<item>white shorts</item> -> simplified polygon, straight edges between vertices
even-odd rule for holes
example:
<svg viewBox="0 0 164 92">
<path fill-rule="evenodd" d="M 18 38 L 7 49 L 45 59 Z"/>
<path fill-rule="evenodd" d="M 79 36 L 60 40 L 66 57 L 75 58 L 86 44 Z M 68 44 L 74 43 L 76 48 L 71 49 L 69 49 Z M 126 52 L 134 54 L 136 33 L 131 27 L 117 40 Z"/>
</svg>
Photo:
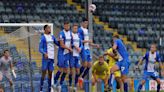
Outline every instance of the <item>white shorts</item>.
<svg viewBox="0 0 164 92">
<path fill-rule="evenodd" d="M 12 81 L 12 77 L 10 71 L 8 70 L 2 70 L 4 71 L 0 71 L 0 78 L 2 81 L 3 77 L 4 76 L 10 81 Z"/>
</svg>

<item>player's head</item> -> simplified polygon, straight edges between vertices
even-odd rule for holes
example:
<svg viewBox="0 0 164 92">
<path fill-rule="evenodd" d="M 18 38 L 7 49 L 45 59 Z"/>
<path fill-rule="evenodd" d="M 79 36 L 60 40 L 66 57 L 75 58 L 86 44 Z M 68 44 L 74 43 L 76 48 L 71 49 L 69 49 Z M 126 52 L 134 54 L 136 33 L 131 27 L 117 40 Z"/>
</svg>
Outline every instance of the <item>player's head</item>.
<svg viewBox="0 0 164 92">
<path fill-rule="evenodd" d="M 118 34 L 114 34 L 113 36 L 113 40 L 119 39 L 119 35 Z"/>
<path fill-rule="evenodd" d="M 151 48 L 150 49 L 152 53 L 156 52 L 157 48 L 156 44 L 151 44 Z"/>
<path fill-rule="evenodd" d="M 99 64 L 103 64 L 104 62 L 104 57 L 105 56 L 101 55 L 99 57 Z"/>
<path fill-rule="evenodd" d="M 83 17 L 82 24 L 81 22 L 82 27 L 87 28 L 88 26 L 88 19 L 84 18 Z"/>
<path fill-rule="evenodd" d="M 78 24 L 73 24 L 73 25 L 72 29 L 73 33 L 77 33 L 78 28 Z"/>
<path fill-rule="evenodd" d="M 64 24 L 64 29 L 65 31 L 69 31 L 70 29 L 70 25 L 68 21 L 65 21 Z"/>
<path fill-rule="evenodd" d="M 50 34 L 51 33 L 51 29 L 49 25 L 44 25 L 44 31 L 46 34 Z"/>
<path fill-rule="evenodd" d="M 4 50 L 3 54 L 4 54 L 5 57 L 9 57 L 10 55 L 9 50 Z"/>
</svg>

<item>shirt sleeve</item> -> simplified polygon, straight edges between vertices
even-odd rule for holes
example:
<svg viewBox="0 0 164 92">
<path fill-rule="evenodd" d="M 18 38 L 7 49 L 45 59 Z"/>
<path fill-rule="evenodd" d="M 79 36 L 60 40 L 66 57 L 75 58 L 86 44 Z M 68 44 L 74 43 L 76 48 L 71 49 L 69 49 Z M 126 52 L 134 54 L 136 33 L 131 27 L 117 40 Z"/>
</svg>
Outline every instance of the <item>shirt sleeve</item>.
<svg viewBox="0 0 164 92">
<path fill-rule="evenodd" d="M 59 33 L 59 38 L 60 40 L 64 40 L 64 37 L 62 32 Z"/>
<path fill-rule="evenodd" d="M 156 60 L 157 62 L 161 62 L 160 55 L 161 54 L 157 53 L 157 57 Z"/>
<path fill-rule="evenodd" d="M 82 40 L 80 40 L 80 47 L 82 50 L 83 47 Z"/>
<path fill-rule="evenodd" d="M 40 40 L 39 47 L 39 51 L 40 53 L 45 54 L 46 52 L 44 50 L 44 40 L 42 35 Z"/>
<path fill-rule="evenodd" d="M 53 38 L 54 42 L 58 47 L 59 45 L 59 43 L 56 39 L 54 35 Z"/>
<path fill-rule="evenodd" d="M 148 54 L 148 52 L 146 52 L 144 56 L 140 59 L 142 59 L 142 61 L 146 59 Z"/>
<path fill-rule="evenodd" d="M 82 41 L 84 40 L 84 37 L 83 32 L 81 28 L 79 28 L 78 31 L 79 36 Z"/>
<path fill-rule="evenodd" d="M 95 62 L 92 67 L 92 73 L 95 73 L 96 71 L 96 65 L 95 67 L 96 63 L 97 62 Z"/>
<path fill-rule="evenodd" d="M 119 40 L 115 40 L 114 43 L 117 47 L 119 44 Z"/>
</svg>

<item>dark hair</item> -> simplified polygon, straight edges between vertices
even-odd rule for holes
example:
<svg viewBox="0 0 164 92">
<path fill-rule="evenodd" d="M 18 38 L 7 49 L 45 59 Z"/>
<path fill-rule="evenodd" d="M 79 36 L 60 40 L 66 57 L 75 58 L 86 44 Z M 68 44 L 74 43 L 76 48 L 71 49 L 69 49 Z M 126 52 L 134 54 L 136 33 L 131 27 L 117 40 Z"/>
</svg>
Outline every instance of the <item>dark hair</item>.
<svg viewBox="0 0 164 92">
<path fill-rule="evenodd" d="M 78 24 L 76 23 L 74 23 L 73 26 L 78 26 Z"/>
<path fill-rule="evenodd" d="M 83 22 L 88 21 L 88 19 L 87 18 L 83 18 L 82 21 Z"/>
<path fill-rule="evenodd" d="M 4 50 L 3 54 L 4 52 L 4 54 L 10 50 L 5 49 L 7 50 Z"/>
<path fill-rule="evenodd" d="M 48 26 L 49 25 L 44 25 L 44 31 Z"/>
<path fill-rule="evenodd" d="M 70 24 L 69 23 L 68 21 L 64 21 L 64 25 L 66 24 Z"/>
</svg>

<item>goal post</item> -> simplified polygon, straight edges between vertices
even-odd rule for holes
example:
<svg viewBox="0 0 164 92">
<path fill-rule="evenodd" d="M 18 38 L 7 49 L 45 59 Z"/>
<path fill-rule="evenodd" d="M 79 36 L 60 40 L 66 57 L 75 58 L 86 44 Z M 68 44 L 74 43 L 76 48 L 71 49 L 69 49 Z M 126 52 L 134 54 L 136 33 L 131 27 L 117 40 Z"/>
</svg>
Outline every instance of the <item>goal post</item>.
<svg viewBox="0 0 164 92">
<path fill-rule="evenodd" d="M 38 47 L 39 41 L 40 36 L 43 31 L 43 28 L 44 25 L 49 25 L 51 28 L 51 33 L 53 36 L 53 32 L 54 28 L 53 23 L 0 23 L 0 28 L 4 29 L 3 30 L 0 30 L 1 31 L 9 30 L 5 28 L 9 28 L 13 30 L 12 31 L 8 33 L 5 33 L 0 36 L 0 42 L 5 42 L 11 44 L 17 45 L 19 42 L 20 44 L 19 40 L 23 41 L 28 45 L 24 46 L 28 48 L 24 48 L 27 50 L 27 53 L 25 52 L 27 55 L 29 63 L 29 75 L 30 81 L 31 91 L 34 92 L 33 79 L 33 72 L 30 70 L 32 70 L 31 66 L 32 58 L 30 57 L 34 57 L 32 55 L 33 51 L 32 48 L 33 50 L 36 46 L 36 50 L 38 51 Z M 42 28 L 42 29 L 37 29 L 37 27 L 38 27 Z M 15 49 L 19 49 L 21 48 L 17 48 Z M 17 28 L 15 29 L 12 28 Z M 36 39 L 37 37 L 37 41 Z M 53 77 L 52 78 L 53 80 Z"/>
</svg>

